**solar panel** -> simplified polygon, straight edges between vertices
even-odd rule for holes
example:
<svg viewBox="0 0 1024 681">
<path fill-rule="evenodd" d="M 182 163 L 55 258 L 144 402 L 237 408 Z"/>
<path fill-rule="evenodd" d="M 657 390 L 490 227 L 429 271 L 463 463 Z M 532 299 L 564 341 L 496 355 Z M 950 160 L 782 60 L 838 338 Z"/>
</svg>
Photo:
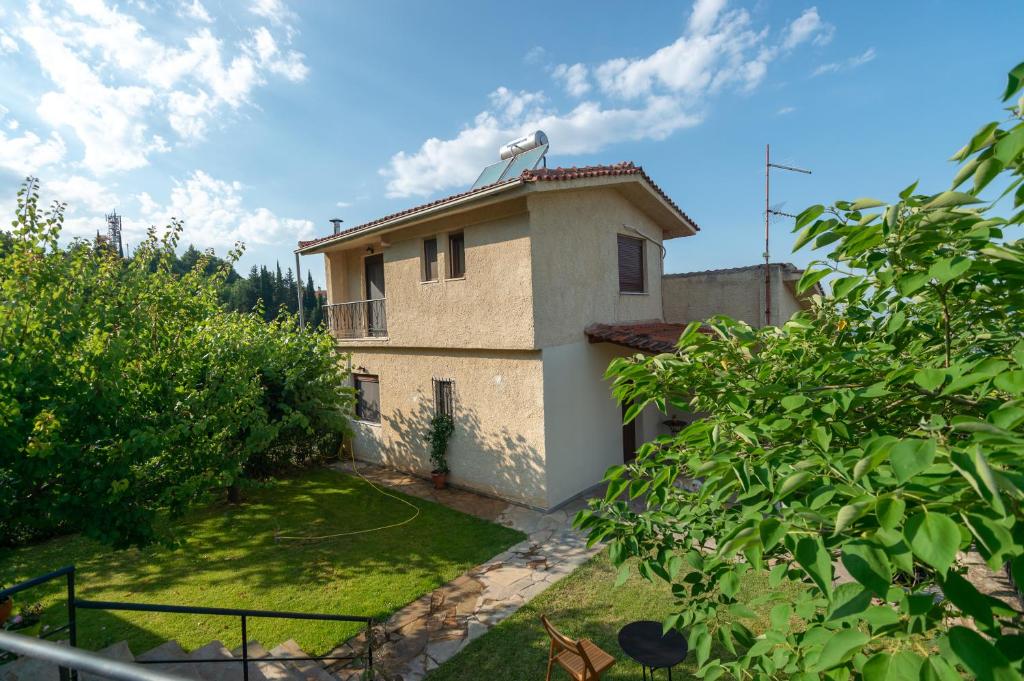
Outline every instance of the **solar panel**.
<svg viewBox="0 0 1024 681">
<path fill-rule="evenodd" d="M 485 167 L 471 188 L 474 189 L 488 185 L 499 181 L 507 167 L 514 161 L 516 157 L 502 160 L 489 166 Z"/>
<path fill-rule="evenodd" d="M 518 176 L 525 170 L 531 170 L 537 167 L 544 157 L 548 149 L 548 145 L 545 144 L 512 157 L 511 162 L 508 167 L 501 175 L 501 180 L 508 180 Z"/>
</svg>

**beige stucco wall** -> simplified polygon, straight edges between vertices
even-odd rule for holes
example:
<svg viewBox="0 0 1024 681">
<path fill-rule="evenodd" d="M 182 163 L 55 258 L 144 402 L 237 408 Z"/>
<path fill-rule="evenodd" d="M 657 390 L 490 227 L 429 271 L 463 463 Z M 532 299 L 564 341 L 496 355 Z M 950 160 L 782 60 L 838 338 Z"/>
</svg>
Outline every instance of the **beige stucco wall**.
<svg viewBox="0 0 1024 681">
<path fill-rule="evenodd" d="M 524 202 L 438 220 L 384 237 L 384 243 L 376 241 L 374 251 L 383 254 L 385 276 L 388 340 L 368 343 L 398 347 L 480 348 L 528 349 L 534 347 L 533 325 L 530 229 Z M 327 253 L 330 302 L 362 300 L 366 297 L 363 262 L 367 254 L 366 244 Z M 448 277 L 448 235 L 459 230 L 464 234 L 466 271 L 463 278 Z M 439 275 L 436 281 L 423 282 L 423 239 L 437 238 Z"/>
<path fill-rule="evenodd" d="M 613 358 L 624 353 L 624 349 L 608 344 L 590 344 L 585 341 L 545 348 L 542 352 L 544 369 L 545 447 L 547 454 L 547 492 L 548 506 L 555 506 L 600 482 L 607 468 L 623 461 L 621 408 L 612 397 L 609 384 L 603 380 L 604 371 Z"/>
<path fill-rule="evenodd" d="M 453 484 L 541 509 L 547 506 L 548 496 L 546 489 L 542 364 L 540 352 L 475 351 L 383 348 L 368 348 L 354 352 L 350 361 L 354 371 L 379 375 L 382 419 L 379 425 L 356 421 L 354 443 L 356 457 L 425 476 L 431 471 L 426 434 L 434 410 L 432 378 L 449 378 L 455 381 L 455 433 L 449 445 L 448 457 Z"/>
<path fill-rule="evenodd" d="M 666 275 L 662 281 L 662 291 L 665 322 L 686 323 L 705 320 L 716 315 L 726 315 L 758 327 L 764 321 L 764 271 L 762 266 L 731 271 L 715 271 L 704 273 L 689 273 L 685 275 Z M 781 324 L 802 308 L 801 301 L 795 296 L 791 281 L 787 282 L 784 278 L 793 279 L 796 275 L 785 272 L 779 265 L 771 265 L 772 312 L 771 317 L 772 324 Z"/>
<path fill-rule="evenodd" d="M 577 342 L 582 339 L 584 328 L 590 323 L 660 319 L 662 312 L 661 286 L 662 270 L 661 251 L 655 243 L 645 240 L 645 271 L 647 279 L 647 292 L 643 294 L 620 294 L 618 280 L 617 233 L 636 236 L 635 232 L 622 228 L 626 224 L 659 244 L 662 231 L 649 216 L 623 197 L 613 186 L 567 191 L 540 192 L 529 195 L 531 251 L 534 264 L 533 273 L 535 341 L 540 348 Z"/>
</svg>

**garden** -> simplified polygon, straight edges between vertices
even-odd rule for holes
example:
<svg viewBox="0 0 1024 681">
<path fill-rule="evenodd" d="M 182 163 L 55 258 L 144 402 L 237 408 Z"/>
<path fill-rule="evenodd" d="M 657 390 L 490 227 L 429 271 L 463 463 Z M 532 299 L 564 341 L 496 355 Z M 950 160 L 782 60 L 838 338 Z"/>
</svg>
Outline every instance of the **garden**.
<svg viewBox="0 0 1024 681">
<path fill-rule="evenodd" d="M 0 550 L 0 584 L 11 584 L 71 563 L 77 566 L 77 595 L 83 599 L 371 616 L 381 622 L 397 609 L 523 539 L 521 533 L 419 498 L 399 496 L 419 511 L 412 522 L 403 525 L 416 511 L 395 497 L 382 494 L 363 479 L 327 469 L 318 468 L 249 489 L 241 505 L 221 501 L 194 509 L 174 523 L 174 533 L 184 538 L 179 546 L 158 545 L 115 551 L 83 535 L 64 536 L 21 548 Z M 238 618 L 156 613 L 83 610 L 78 612 L 78 645 L 93 651 L 125 639 L 137 654 L 166 641 L 177 640 L 187 651 L 220 639 L 229 649 L 241 644 Z M 272 646 L 293 637 L 308 654 L 323 655 L 361 630 L 359 624 L 275 619 L 251 619 L 247 635 Z M 67 620 L 63 579 L 24 593 L 17 606 L 40 602 L 43 606 L 42 626 L 59 626 Z M 390 525 L 400 526 L 356 534 Z"/>
</svg>

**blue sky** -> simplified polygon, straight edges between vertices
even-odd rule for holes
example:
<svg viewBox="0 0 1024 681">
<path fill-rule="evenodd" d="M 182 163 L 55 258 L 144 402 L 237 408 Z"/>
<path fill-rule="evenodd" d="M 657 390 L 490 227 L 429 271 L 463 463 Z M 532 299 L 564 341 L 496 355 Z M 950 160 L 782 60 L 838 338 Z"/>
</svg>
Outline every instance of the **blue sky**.
<svg viewBox="0 0 1024 681">
<path fill-rule="evenodd" d="M 551 137 L 550 165 L 578 165 L 635 160 L 703 229 L 697 237 L 669 242 L 666 270 L 681 271 L 753 264 L 762 256 L 763 146 L 770 141 L 776 161 L 813 168 L 813 176 L 775 174 L 773 200 L 794 213 L 811 203 L 864 196 L 888 197 L 917 178 L 924 188 L 941 189 L 953 174 L 947 158 L 981 123 L 998 117 L 1005 72 L 1024 57 L 1018 48 L 1024 5 L 1017 2 L 761 2 L 636 3 L 389 3 L 192 0 L 178 2 L 85 0 L 16 2 L 0 1 L 0 210 L 10 215 L 19 179 L 32 172 L 42 179 L 45 196 L 69 202 L 68 234 L 93 235 L 110 208 L 124 215 L 127 241 L 174 216 L 186 220 L 186 240 L 222 253 L 238 239 L 248 245 L 240 269 L 259 263 L 290 265 L 296 240 L 326 233 L 332 216 L 352 225 L 468 187 L 502 142 L 539 126 Z M 772 257 L 805 264 L 810 254 L 789 255 L 792 238 L 785 220 L 773 227 Z M 303 265 L 322 281 L 320 258 L 306 258 Z"/>
</svg>

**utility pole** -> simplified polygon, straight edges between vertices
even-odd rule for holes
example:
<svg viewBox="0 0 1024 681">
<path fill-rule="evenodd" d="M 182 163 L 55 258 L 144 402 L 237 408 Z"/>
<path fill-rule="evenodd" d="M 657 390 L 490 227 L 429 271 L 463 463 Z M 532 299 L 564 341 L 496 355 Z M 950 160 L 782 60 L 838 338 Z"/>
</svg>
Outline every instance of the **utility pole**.
<svg viewBox="0 0 1024 681">
<path fill-rule="evenodd" d="M 770 172 L 772 168 L 811 175 L 810 170 L 784 165 L 772 163 L 770 155 L 770 144 L 766 144 L 765 163 L 765 200 L 764 223 L 764 241 L 765 283 L 765 327 L 771 323 L 771 288 L 770 265 L 770 223 L 772 216 L 781 216 L 795 218 L 796 216 L 771 207 L 770 200 Z"/>
</svg>

